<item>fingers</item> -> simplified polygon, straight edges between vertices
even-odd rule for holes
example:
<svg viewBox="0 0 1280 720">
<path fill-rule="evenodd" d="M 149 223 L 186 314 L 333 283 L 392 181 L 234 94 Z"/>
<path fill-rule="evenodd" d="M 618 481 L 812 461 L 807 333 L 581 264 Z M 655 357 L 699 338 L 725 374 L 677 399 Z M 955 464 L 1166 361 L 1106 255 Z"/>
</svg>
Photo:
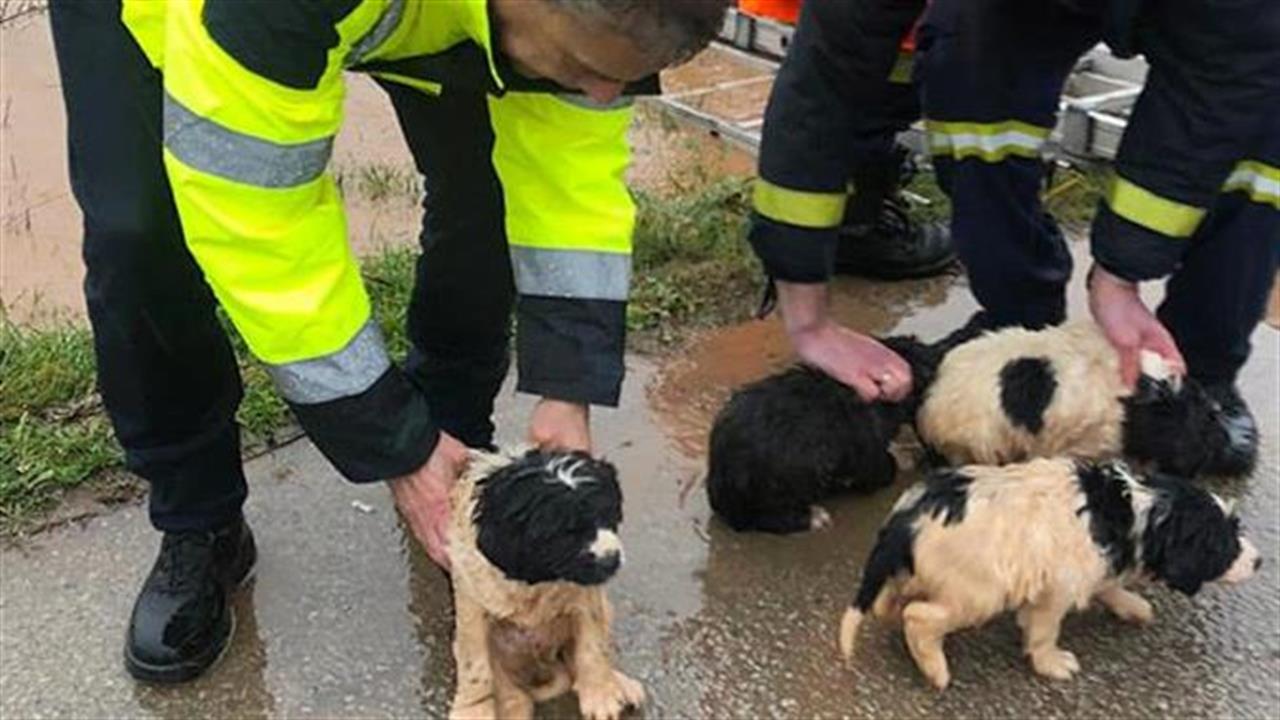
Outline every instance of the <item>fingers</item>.
<svg viewBox="0 0 1280 720">
<path fill-rule="evenodd" d="M 881 371 L 877 379 L 877 383 L 880 387 L 882 399 L 892 402 L 900 402 L 909 394 L 912 385 L 911 368 L 894 353 L 888 367 Z"/>
<path fill-rule="evenodd" d="M 1140 349 L 1136 346 L 1117 347 L 1119 358 L 1122 383 L 1126 388 L 1131 389 L 1136 385 L 1140 372 Z"/>
<path fill-rule="evenodd" d="M 871 403 L 880 399 L 881 389 L 879 385 L 871 375 L 864 373 L 857 373 L 848 379 L 840 378 L 847 384 L 851 385 L 855 391 L 864 402 Z"/>
<path fill-rule="evenodd" d="M 1164 359 L 1170 370 L 1177 375 L 1185 375 L 1186 371 L 1185 361 L 1178 348 L 1175 340 L 1165 327 L 1156 320 L 1155 325 L 1146 336 L 1145 347 L 1158 354 Z"/>
<path fill-rule="evenodd" d="M 433 561 L 442 568 L 447 571 L 451 570 L 451 565 L 449 557 L 448 541 L 443 528 L 434 527 L 428 530 L 426 549 L 429 556 Z"/>
</svg>

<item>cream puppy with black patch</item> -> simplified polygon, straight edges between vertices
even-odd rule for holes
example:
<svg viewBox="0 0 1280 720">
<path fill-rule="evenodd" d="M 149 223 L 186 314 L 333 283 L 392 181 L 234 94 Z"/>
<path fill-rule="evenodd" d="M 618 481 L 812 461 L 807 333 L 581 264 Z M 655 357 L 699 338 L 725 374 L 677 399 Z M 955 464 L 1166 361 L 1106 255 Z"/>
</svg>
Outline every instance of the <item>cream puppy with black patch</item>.
<svg viewBox="0 0 1280 720">
<path fill-rule="evenodd" d="M 645 700 L 642 685 L 613 668 L 610 607 L 603 586 L 620 568 L 624 556 L 617 532 L 621 519 L 621 493 L 614 466 L 583 453 L 528 450 L 512 456 L 474 452 L 468 470 L 452 491 L 453 517 L 449 538 L 456 619 L 454 651 L 457 668 L 457 687 L 450 718 L 531 718 L 535 704 L 573 690 L 578 694 L 580 711 L 587 720 L 610 720 Z"/>
<path fill-rule="evenodd" d="M 1241 535 L 1239 522 L 1220 499 L 1184 480 L 1164 475 L 1138 476 L 1122 462 L 1088 463 L 1055 458 L 1002 467 L 975 466 L 938 472 L 904 492 L 882 528 L 864 569 L 860 589 L 840 623 L 839 646 L 846 659 L 852 655 L 859 626 L 868 612 L 883 620 L 901 620 L 909 652 L 926 678 L 939 689 L 947 687 L 951 677 L 942 644 L 948 633 L 982 624 L 1004 611 L 1015 611 L 1023 634 L 1023 648 L 1037 674 L 1065 680 L 1081 669 L 1076 657 L 1058 645 L 1060 623 L 1068 611 L 1082 609 L 1096 600 L 1123 620 L 1144 624 L 1153 620 L 1152 606 L 1124 585 L 1144 575 L 1191 595 L 1210 580 L 1234 583 L 1249 579 L 1261 564 L 1257 549 Z"/>
<path fill-rule="evenodd" d="M 1040 457 L 1068 456 L 1098 459 L 1122 455 L 1177 475 L 1247 475 L 1254 467 L 1256 439 L 1230 437 L 1219 416 L 1221 409 L 1195 381 L 1173 377 L 1162 359 L 1153 353 L 1142 354 L 1142 377 L 1132 393 L 1121 382 L 1117 354 L 1095 324 L 1086 321 L 1037 331 L 1013 328 L 985 334 L 951 350 L 942 361 L 917 413 L 916 429 L 924 445 L 949 464 L 1002 464 Z"/>
</svg>

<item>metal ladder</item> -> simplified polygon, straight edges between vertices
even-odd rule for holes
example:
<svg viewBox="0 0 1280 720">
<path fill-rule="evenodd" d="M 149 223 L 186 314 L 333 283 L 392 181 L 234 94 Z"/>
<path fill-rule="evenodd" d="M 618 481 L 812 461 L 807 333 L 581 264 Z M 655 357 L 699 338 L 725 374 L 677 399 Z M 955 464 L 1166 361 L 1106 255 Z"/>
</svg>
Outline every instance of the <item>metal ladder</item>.
<svg viewBox="0 0 1280 720">
<path fill-rule="evenodd" d="M 1082 57 L 1068 79 L 1060 102 L 1058 123 L 1046 147 L 1046 158 L 1081 167 L 1103 165 L 1114 159 L 1133 104 L 1141 90 L 1147 71 L 1146 62 L 1138 58 L 1124 61 L 1115 57 L 1101 43 Z M 658 102 L 677 117 L 708 129 L 713 133 L 752 152 L 759 150 L 764 105 L 751 117 L 729 117 L 708 109 L 705 100 L 718 93 L 740 92 L 754 84 L 772 82 L 795 29 L 789 25 L 730 9 L 716 45 L 717 51 L 730 53 L 742 62 L 760 68 L 760 76 L 719 83 L 658 98 Z M 918 153 L 927 154 L 927 144 L 922 126 L 918 123 L 899 138 Z"/>
</svg>

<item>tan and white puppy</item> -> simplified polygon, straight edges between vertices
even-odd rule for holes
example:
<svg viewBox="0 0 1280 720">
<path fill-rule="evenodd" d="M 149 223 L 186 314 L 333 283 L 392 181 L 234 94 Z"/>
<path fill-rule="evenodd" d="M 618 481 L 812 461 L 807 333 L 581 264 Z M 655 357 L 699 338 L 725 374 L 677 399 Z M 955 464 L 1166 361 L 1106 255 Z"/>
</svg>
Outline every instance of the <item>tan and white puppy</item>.
<svg viewBox="0 0 1280 720">
<path fill-rule="evenodd" d="M 1124 588 L 1126 583 L 1145 575 L 1192 595 L 1210 580 L 1234 583 L 1248 579 L 1262 563 L 1257 550 L 1241 533 L 1239 522 L 1222 500 L 1182 479 L 1161 475 L 1137 476 L 1122 462 L 1087 463 L 1060 459 L 1045 459 L 1002 467 L 974 466 L 938 472 L 904 492 L 882 528 L 864 569 L 860 589 L 840 623 L 839 646 L 846 659 L 852 655 L 859 626 L 868 612 L 883 620 L 901 620 L 909 652 L 924 676 L 939 689 L 947 687 L 951 677 L 942 644 L 948 633 L 982 624 L 1004 611 L 1014 611 L 1023 634 L 1023 648 L 1037 674 L 1065 680 L 1081 669 L 1075 656 L 1058 645 L 1060 623 L 1068 611 L 1082 609 L 1096 600 L 1123 620 L 1139 623 L 1152 621 L 1152 607 L 1144 598 Z"/>
<path fill-rule="evenodd" d="M 951 465 L 974 463 L 997 465 L 1043 457 L 1069 456 L 1096 459 L 1123 456 L 1178 475 L 1247 475 L 1256 460 L 1256 438 L 1234 437 L 1218 414 L 1222 411 L 1197 382 L 1172 376 L 1163 360 L 1155 353 L 1143 352 L 1141 379 L 1132 391 L 1122 385 L 1117 354 L 1094 322 L 1081 322 L 1035 331 L 1015 327 L 988 333 L 960 345 L 945 355 L 916 415 L 916 429 L 924 446 Z"/>
<path fill-rule="evenodd" d="M 644 687 L 615 669 L 612 662 L 611 611 L 603 586 L 622 564 L 622 548 L 616 531 L 621 521 L 621 495 L 614 466 L 583 453 L 529 450 L 512 456 L 473 452 L 470 466 L 453 490 L 453 518 L 449 539 L 456 618 L 454 652 L 457 668 L 457 686 L 450 717 L 514 720 L 533 717 L 534 704 L 576 690 L 581 714 L 589 720 L 611 720 L 644 701 Z"/>
</svg>

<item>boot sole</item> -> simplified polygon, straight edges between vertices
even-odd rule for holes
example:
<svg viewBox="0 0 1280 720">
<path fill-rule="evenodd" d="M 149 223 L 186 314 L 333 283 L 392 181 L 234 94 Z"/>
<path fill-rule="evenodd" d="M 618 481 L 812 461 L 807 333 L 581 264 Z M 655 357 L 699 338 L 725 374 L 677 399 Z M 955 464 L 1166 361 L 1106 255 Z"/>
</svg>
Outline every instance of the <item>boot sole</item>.
<svg viewBox="0 0 1280 720">
<path fill-rule="evenodd" d="M 192 681 L 219 663 L 229 650 L 237 625 L 236 614 L 229 599 L 249 584 L 256 574 L 256 561 L 247 571 L 244 576 L 228 594 L 227 610 L 229 625 L 228 632 L 221 643 L 195 658 L 174 665 L 157 665 L 144 662 L 132 656 L 127 642 L 124 651 L 124 663 L 127 671 L 134 679 L 145 683 L 161 685 L 177 684 Z"/>
</svg>

